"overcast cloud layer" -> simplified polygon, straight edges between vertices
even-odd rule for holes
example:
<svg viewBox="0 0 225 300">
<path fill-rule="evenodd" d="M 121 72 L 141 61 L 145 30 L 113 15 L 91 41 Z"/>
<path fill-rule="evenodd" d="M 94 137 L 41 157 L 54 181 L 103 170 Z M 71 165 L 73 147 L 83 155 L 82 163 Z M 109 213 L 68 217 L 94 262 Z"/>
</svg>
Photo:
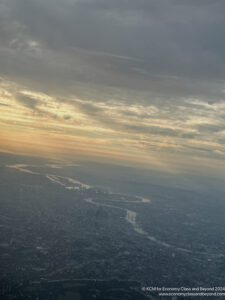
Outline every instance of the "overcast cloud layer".
<svg viewBox="0 0 225 300">
<path fill-rule="evenodd" d="M 166 150 L 169 155 L 174 152 L 182 155 L 214 158 L 223 160 L 225 153 L 225 96 L 224 92 L 225 70 L 225 42 L 223 36 L 225 25 L 225 1 L 220 0 L 65 0 L 0 0 L 0 49 L 1 103 L 0 108 L 3 112 L 2 126 L 9 124 L 15 117 L 9 107 L 18 109 L 17 122 L 22 126 L 21 120 L 29 116 L 38 122 L 45 118 L 52 122 L 48 129 L 68 134 L 68 125 L 71 129 L 70 136 L 78 136 L 85 138 L 96 138 L 94 142 L 98 144 L 97 136 L 103 142 L 119 152 L 120 147 L 142 152 L 146 154 Z M 37 128 L 35 124 L 27 122 L 28 127 Z M 57 131 L 53 124 L 57 123 Z"/>
</svg>

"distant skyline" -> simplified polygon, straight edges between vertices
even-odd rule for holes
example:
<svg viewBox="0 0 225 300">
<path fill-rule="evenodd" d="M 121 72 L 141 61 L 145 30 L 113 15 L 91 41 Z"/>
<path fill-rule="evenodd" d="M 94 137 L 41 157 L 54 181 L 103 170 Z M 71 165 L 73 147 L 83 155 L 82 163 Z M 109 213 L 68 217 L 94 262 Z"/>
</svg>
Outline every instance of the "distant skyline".
<svg viewBox="0 0 225 300">
<path fill-rule="evenodd" d="M 225 43 L 223 36 L 225 25 L 225 2 L 221 0 L 92 0 L 0 0 L 0 151 L 75 161 L 76 156 L 82 156 L 151 168 L 174 173 L 185 172 L 207 173 L 225 177 Z"/>
</svg>

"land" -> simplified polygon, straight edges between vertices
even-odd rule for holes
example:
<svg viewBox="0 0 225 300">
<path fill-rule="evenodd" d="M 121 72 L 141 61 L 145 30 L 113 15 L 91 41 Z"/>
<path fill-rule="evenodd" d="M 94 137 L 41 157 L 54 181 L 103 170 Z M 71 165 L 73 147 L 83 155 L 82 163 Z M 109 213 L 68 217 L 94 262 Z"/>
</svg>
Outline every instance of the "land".
<svg viewBox="0 0 225 300">
<path fill-rule="evenodd" d="M 1 237 L 0 244 L 0 278 L 2 299 L 12 299 L 13 295 L 20 299 L 69 299 L 76 294 L 77 299 L 144 299 L 147 295 L 142 292 L 141 286 L 176 286 L 199 287 L 222 286 L 225 278 L 225 257 L 224 248 L 225 244 L 223 220 L 225 206 L 220 197 L 212 199 L 204 194 L 166 187 L 152 190 L 145 199 L 140 196 L 108 191 L 79 181 L 75 172 L 73 177 L 63 175 L 55 168 L 22 164 L 6 164 L 1 162 L 0 187 L 1 194 L 0 209 L 1 213 L 0 218 Z M 148 296 L 157 297 L 153 294 L 148 292 Z M 76 288 L 82 285 L 86 288 Z"/>
</svg>

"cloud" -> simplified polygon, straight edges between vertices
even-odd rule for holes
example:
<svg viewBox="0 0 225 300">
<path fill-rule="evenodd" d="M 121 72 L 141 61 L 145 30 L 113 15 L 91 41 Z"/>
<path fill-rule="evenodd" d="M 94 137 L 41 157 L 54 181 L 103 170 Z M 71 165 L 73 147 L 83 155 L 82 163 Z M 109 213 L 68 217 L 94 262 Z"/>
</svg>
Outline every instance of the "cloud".
<svg viewBox="0 0 225 300">
<path fill-rule="evenodd" d="M 74 92 L 81 87 L 80 82 L 84 83 L 84 88 L 88 88 L 86 84 L 90 84 L 140 91 L 146 90 L 150 95 L 149 99 L 177 99 L 188 96 L 205 97 L 207 101 L 213 98 L 224 99 L 223 82 L 225 74 L 224 62 L 225 44 L 222 38 L 223 34 L 221 30 L 225 24 L 223 16 L 225 6 L 222 1 L 211 1 L 194 3 L 193 1 L 163 1 L 159 0 L 123 1 L 56 1 L 26 0 L 12 0 L 3 3 L 3 25 L 0 33 L 3 43 L 0 52 L 3 70 L 7 70 L 8 75 L 20 77 L 26 83 L 33 78 L 32 84 L 43 88 L 50 84 L 53 90 L 61 82 L 60 86 L 63 91 L 69 90 Z"/>
<path fill-rule="evenodd" d="M 71 116 L 69 115 L 64 115 L 64 119 L 66 120 L 70 120 L 71 118 Z"/>
<path fill-rule="evenodd" d="M 2 106 L 9 106 L 9 104 L 1 103 L 0 104 Z"/>
<path fill-rule="evenodd" d="M 207 155 L 219 155 L 213 150 L 223 151 L 224 144 L 225 88 L 225 43 L 223 37 L 225 2 L 217 0 L 188 0 L 116 0 L 112 1 L 106 0 L 7 0 L 0 3 L 0 75 L 4 81 L 14 83 L 18 88 L 11 91 L 24 115 L 22 108 L 31 110 L 27 115 L 37 118 L 37 123 L 45 117 L 52 131 L 77 132 L 81 134 L 100 136 L 106 144 L 118 138 L 118 144 L 125 146 L 124 139 L 136 147 L 146 146 L 157 151 L 164 146 L 188 153 L 202 153 L 205 146 Z M 213 145 L 208 152 L 208 144 Z M 4 106 L 6 116 L 8 107 Z M 23 93 L 24 90 L 31 93 Z"/>
<path fill-rule="evenodd" d="M 26 95 L 22 94 L 18 94 L 16 98 L 18 102 L 25 106 L 26 107 L 33 110 L 38 110 L 38 108 L 37 107 L 40 101 L 36 99 L 33 97 Z"/>
</svg>

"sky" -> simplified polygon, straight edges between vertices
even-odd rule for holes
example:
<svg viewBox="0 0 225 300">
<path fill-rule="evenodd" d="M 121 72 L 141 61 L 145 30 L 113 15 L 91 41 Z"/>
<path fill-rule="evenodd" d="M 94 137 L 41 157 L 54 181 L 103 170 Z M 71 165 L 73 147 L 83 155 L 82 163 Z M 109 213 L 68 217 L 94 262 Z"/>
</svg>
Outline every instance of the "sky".
<svg viewBox="0 0 225 300">
<path fill-rule="evenodd" d="M 176 173 L 187 172 L 211 173 L 225 176 L 225 43 L 224 37 L 225 19 L 225 0 L 219 0 L 55 0 L 0 0 L 0 151 L 70 160 L 80 156 L 143 166 Z"/>
</svg>

